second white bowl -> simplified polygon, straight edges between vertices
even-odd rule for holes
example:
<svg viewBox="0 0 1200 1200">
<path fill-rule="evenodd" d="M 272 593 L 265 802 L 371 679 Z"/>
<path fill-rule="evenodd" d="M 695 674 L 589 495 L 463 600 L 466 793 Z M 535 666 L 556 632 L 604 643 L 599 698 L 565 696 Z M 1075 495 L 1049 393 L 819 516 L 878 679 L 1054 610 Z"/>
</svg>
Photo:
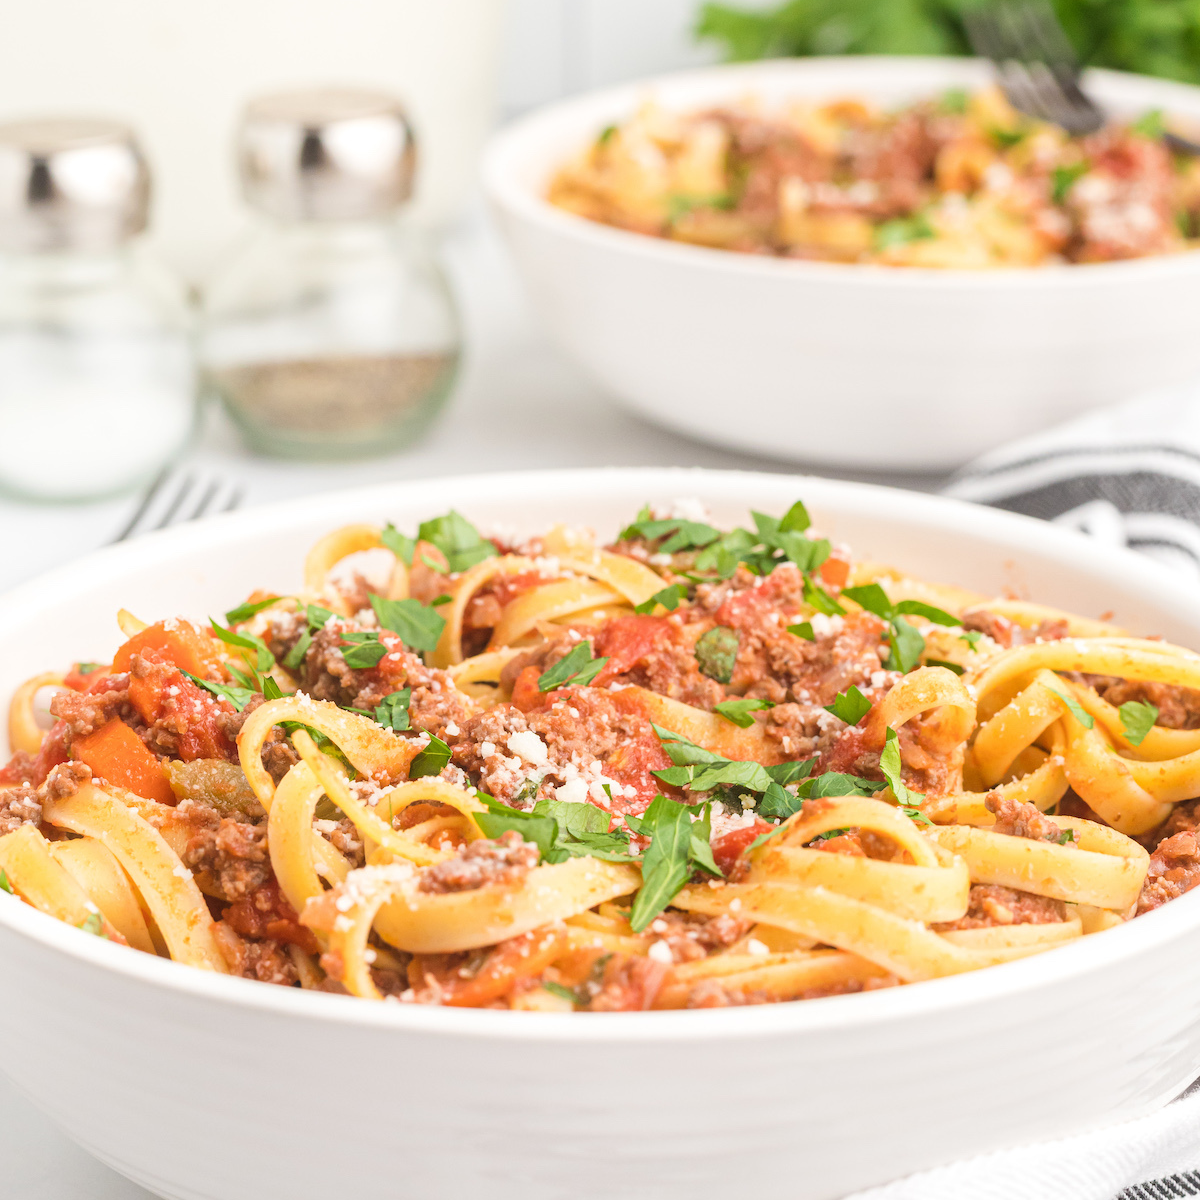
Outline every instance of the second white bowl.
<svg viewBox="0 0 1200 1200">
<path fill-rule="evenodd" d="M 1195 313 L 1200 312 L 1200 253 L 1094 265 L 975 271 L 948 271 L 792 261 L 703 248 L 625 232 L 555 209 L 543 197 L 556 168 L 608 124 L 628 118 L 648 96 L 681 111 L 755 95 L 766 101 L 860 95 L 890 105 L 956 86 L 980 86 L 990 78 L 988 67 L 972 60 L 861 57 L 773 61 L 680 73 L 574 98 L 525 117 L 496 136 L 484 161 L 484 184 L 534 303 L 560 343 L 613 394 L 657 422 L 723 446 L 802 461 L 877 468 L 948 469 L 995 445 L 1093 407 L 1200 374 L 1200 342 L 1194 336 Z M 1200 122 L 1200 88 L 1098 70 L 1088 77 L 1088 88 L 1114 115 L 1156 109 Z"/>
</svg>

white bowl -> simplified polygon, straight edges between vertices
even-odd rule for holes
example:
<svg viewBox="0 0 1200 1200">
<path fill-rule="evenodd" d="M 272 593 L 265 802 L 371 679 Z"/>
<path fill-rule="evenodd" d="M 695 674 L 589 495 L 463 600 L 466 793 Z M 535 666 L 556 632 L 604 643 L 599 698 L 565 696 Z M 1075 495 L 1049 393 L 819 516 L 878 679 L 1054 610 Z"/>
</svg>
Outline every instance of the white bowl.
<svg viewBox="0 0 1200 1200">
<path fill-rule="evenodd" d="M 0 1067 L 72 1137 L 120 1172 L 176 1200 L 453 1200 L 484 1191 L 492 1199 L 691 1200 L 698 1194 L 820 1200 L 963 1156 L 1145 1114 L 1175 1096 L 1200 1069 L 1200 892 L 1127 925 L 1045 954 L 972 974 L 875 993 L 745 1009 L 637 1014 L 551 1015 L 412 1007 L 285 989 L 205 973 L 107 943 L 0 896 Z M 120 605 L 147 617 L 218 614 L 256 586 L 297 587 L 303 553 L 318 535 L 345 521 L 393 519 L 403 529 L 454 504 L 471 519 L 538 531 L 558 517 L 615 532 L 644 501 L 699 495 L 720 522 L 744 522 L 748 506 L 778 512 L 803 495 L 821 529 L 867 556 L 891 560 L 918 574 L 996 592 L 1008 586 L 1092 616 L 1107 608 L 1130 627 L 1200 646 L 1200 619 L 1192 589 L 1154 564 L 1044 523 L 949 500 L 817 479 L 702 471 L 614 470 L 462 478 L 373 488 L 217 518 L 103 551 L 0 597 L 0 697 L 29 675 L 77 658 L 104 659 L 120 641 L 113 616 Z"/>
<path fill-rule="evenodd" d="M 674 74 L 566 100 L 518 121 L 496 135 L 484 160 L 484 184 L 533 302 L 557 340 L 614 395 L 658 423 L 720 445 L 800 461 L 882 468 L 949 468 L 999 443 L 1085 410 L 1200 373 L 1200 343 L 1193 332 L 1200 308 L 1200 253 L 1099 265 L 977 271 L 950 271 L 795 261 L 704 248 L 617 230 L 558 209 L 542 198 L 555 169 L 606 126 L 628 117 L 651 95 L 669 108 L 687 110 L 755 95 L 767 101 L 860 95 L 890 104 L 988 80 L 988 68 L 973 60 L 862 57 L 771 61 Z M 1086 85 L 1114 113 L 1135 113 L 1155 108 L 1200 121 L 1200 88 L 1097 70 Z"/>
</svg>

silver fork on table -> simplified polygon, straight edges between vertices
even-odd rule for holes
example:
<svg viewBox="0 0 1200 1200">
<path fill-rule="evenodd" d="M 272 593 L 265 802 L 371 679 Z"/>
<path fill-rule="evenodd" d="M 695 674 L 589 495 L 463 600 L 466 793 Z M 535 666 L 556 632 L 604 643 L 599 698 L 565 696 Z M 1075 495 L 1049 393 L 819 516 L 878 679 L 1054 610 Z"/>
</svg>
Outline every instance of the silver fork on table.
<svg viewBox="0 0 1200 1200">
<path fill-rule="evenodd" d="M 1082 69 L 1069 40 L 1049 3 L 1044 0 L 1031 0 L 1027 3 L 1000 3 L 966 12 L 963 18 L 968 37 L 977 54 L 993 62 L 1001 88 L 1012 106 L 1025 114 L 1056 124 L 1072 135 L 1086 135 L 1100 129 L 1107 120 L 1105 112 L 1080 86 Z M 1161 139 L 1175 152 L 1200 155 L 1200 144 L 1166 131 Z"/>
<path fill-rule="evenodd" d="M 204 516 L 233 510 L 239 506 L 243 498 L 242 489 L 221 476 L 192 467 L 184 468 L 166 468 L 154 479 L 140 498 L 130 518 L 113 539 L 114 544 L 145 533 L 198 519 Z"/>
</svg>

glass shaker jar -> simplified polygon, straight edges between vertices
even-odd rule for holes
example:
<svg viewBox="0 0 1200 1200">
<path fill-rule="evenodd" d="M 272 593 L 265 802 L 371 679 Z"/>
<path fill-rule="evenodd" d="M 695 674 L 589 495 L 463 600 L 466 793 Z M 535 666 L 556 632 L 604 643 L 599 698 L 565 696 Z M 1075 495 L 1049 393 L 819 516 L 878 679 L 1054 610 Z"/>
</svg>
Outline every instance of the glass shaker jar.
<svg viewBox="0 0 1200 1200">
<path fill-rule="evenodd" d="M 316 90 L 266 96 L 248 105 L 238 136 L 243 195 L 260 216 L 256 230 L 211 281 L 205 296 L 200 351 L 205 377 L 254 449 L 270 454 L 309 459 L 375 455 L 408 444 L 422 432 L 444 401 L 456 374 L 460 337 L 457 314 L 444 276 L 428 249 L 396 216 L 412 191 L 416 158 L 414 138 L 400 103 L 385 94 L 347 90 Z"/>
<path fill-rule="evenodd" d="M 148 256 L 136 237 L 147 225 L 150 185 L 148 170 L 132 132 L 120 123 L 88 120 L 42 120 L 0 124 L 0 492 L 40 501 L 93 499 L 127 490 L 151 477 L 183 444 L 194 425 L 196 388 L 187 305 L 182 287 Z"/>
</svg>

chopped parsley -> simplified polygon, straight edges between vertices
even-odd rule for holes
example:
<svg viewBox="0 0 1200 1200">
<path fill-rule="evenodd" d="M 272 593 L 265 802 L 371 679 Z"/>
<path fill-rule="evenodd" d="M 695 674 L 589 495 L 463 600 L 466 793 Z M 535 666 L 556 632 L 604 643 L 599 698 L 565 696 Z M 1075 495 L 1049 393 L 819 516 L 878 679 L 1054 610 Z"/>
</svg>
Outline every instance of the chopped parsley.
<svg viewBox="0 0 1200 1200">
<path fill-rule="evenodd" d="M 709 195 L 692 195 L 676 193 L 668 196 L 668 220 L 672 225 L 685 216 L 698 209 L 730 210 L 735 206 L 735 198 L 729 193 L 717 193 Z"/>
<path fill-rule="evenodd" d="M 446 560 L 447 571 L 452 574 L 460 573 L 489 558 L 497 556 L 496 548 L 491 542 L 480 535 L 476 528 L 456 511 L 452 510 L 444 516 L 422 523 L 418 530 L 418 539 L 427 542 L 439 550 Z"/>
<path fill-rule="evenodd" d="M 407 730 L 410 726 L 409 706 L 411 701 L 411 687 L 406 688 L 390 693 L 376 707 L 373 715 L 376 722 L 385 727 L 398 731 Z"/>
<path fill-rule="evenodd" d="M 450 760 L 451 752 L 449 746 L 436 736 L 429 734 L 430 741 L 414 758 L 410 764 L 408 775 L 410 780 L 428 776 L 438 776 Z"/>
<path fill-rule="evenodd" d="M 1071 188 L 1075 182 L 1089 171 L 1091 165 L 1085 161 L 1055 167 L 1051 175 L 1052 197 L 1054 203 L 1060 205 L 1064 203 Z"/>
<path fill-rule="evenodd" d="M 740 641 L 738 632 L 730 627 L 718 625 L 701 636 L 695 643 L 694 652 L 698 668 L 702 674 L 723 684 L 727 684 L 731 681 L 736 661 Z"/>
<path fill-rule="evenodd" d="M 283 660 L 283 664 L 289 671 L 295 671 L 301 666 L 312 641 L 313 635 L 311 630 L 305 630 L 297 641 L 289 651 Z"/>
<path fill-rule="evenodd" d="M 572 857 L 594 857 L 613 862 L 634 861 L 629 844 L 629 834 L 621 829 L 609 830 L 610 816 L 597 806 L 586 802 L 570 802 L 547 799 L 539 800 L 530 813 L 514 809 L 483 793 L 479 793 L 489 812 L 473 815 L 482 831 L 491 839 L 513 829 L 526 841 L 538 846 L 541 860 L 551 864 L 563 862 Z"/>
<path fill-rule="evenodd" d="M 432 599 L 429 603 L 429 607 L 439 607 L 445 604 L 452 602 L 453 598 L 450 594 L 444 593 Z"/>
<path fill-rule="evenodd" d="M 935 236 L 935 232 L 928 219 L 923 214 L 916 214 L 910 217 L 894 218 L 883 222 L 875 229 L 873 238 L 875 251 L 885 251 L 894 247 L 906 245 L 914 241 L 930 239 Z"/>
<path fill-rule="evenodd" d="M 226 612 L 225 616 L 228 624 L 232 625 L 246 621 L 259 612 L 279 602 L 281 597 L 274 596 L 252 603 L 246 602 Z"/>
<path fill-rule="evenodd" d="M 257 671 L 262 672 L 270 670 L 275 664 L 274 656 L 262 640 L 254 635 L 238 633 L 220 626 L 214 619 L 210 623 L 217 637 L 223 642 L 241 649 L 251 650 L 255 652 L 254 665 Z"/>
<path fill-rule="evenodd" d="M 1063 701 L 1073 717 L 1085 728 L 1090 729 L 1094 727 L 1094 718 L 1082 708 L 1080 704 L 1071 696 L 1055 688 L 1047 687 L 1051 692 Z"/>
<path fill-rule="evenodd" d="M 638 833 L 651 839 L 642 859 L 642 884 L 635 898 L 630 914 L 630 925 L 635 932 L 641 932 L 663 911 L 697 868 L 720 879 L 721 873 L 712 858 L 710 804 L 687 806 L 658 793 L 641 818 L 625 818 Z"/>
<path fill-rule="evenodd" d="M 941 667 L 950 670 L 955 674 L 961 676 L 965 673 L 965 668 L 957 663 L 947 660 L 927 658 L 926 665 Z"/>
<path fill-rule="evenodd" d="M 369 600 L 381 627 L 397 634 L 405 644 L 418 651 L 431 651 L 436 648 L 446 624 L 445 619 L 441 615 L 412 598 L 401 600 L 391 600 L 368 592 Z"/>
<path fill-rule="evenodd" d="M 181 673 L 195 684 L 216 696 L 229 702 L 239 712 L 243 711 L 246 706 L 257 693 L 257 689 L 245 687 L 232 686 L 208 681 L 181 669 Z"/>
<path fill-rule="evenodd" d="M 266 700 L 284 699 L 284 694 L 279 685 L 273 677 L 268 675 L 263 678 L 263 695 Z"/>
<path fill-rule="evenodd" d="M 934 623 L 946 626 L 960 625 L 960 619 L 945 611 L 917 600 L 902 600 L 894 605 L 878 582 L 865 585 L 845 589 L 842 594 L 887 622 L 890 651 L 885 665 L 887 669 L 907 673 L 917 666 L 925 647 L 925 640 L 918 630 L 905 619 L 907 615 L 920 616 Z"/>
<path fill-rule="evenodd" d="M 903 808 L 911 807 L 925 799 L 924 795 L 909 790 L 902 780 L 902 765 L 898 736 L 895 729 L 888 727 L 885 737 L 885 745 L 880 758 L 880 769 L 888 783 L 897 802 Z"/>
<path fill-rule="evenodd" d="M 105 668 L 105 664 L 90 662 L 83 662 L 75 664 L 75 669 L 78 674 L 84 675 L 88 675 Z"/>
<path fill-rule="evenodd" d="M 981 631 L 975 630 L 964 630 L 964 632 L 958 635 L 958 639 L 967 643 L 971 650 L 975 650 L 979 641 L 983 635 Z"/>
<path fill-rule="evenodd" d="M 634 608 L 635 613 L 642 614 L 650 614 L 657 605 L 661 605 L 669 611 L 674 611 L 687 596 L 687 590 L 684 585 L 676 583 L 663 588 L 648 599 Z"/>
<path fill-rule="evenodd" d="M 773 702 L 759 698 L 740 697 L 723 701 L 714 705 L 713 710 L 739 727 L 748 728 L 754 723 L 750 713 L 757 711 L 768 709 L 774 706 Z"/>
<path fill-rule="evenodd" d="M 786 632 L 809 641 L 815 641 L 816 637 L 810 620 L 793 625 L 787 626 Z"/>
<path fill-rule="evenodd" d="M 14 890 L 12 886 L 5 870 L 0 867 L 0 889 L 10 894 L 15 894 Z"/>
<path fill-rule="evenodd" d="M 1066 829 L 1060 833 L 1056 840 L 1057 844 L 1062 845 L 1075 842 L 1075 832 L 1071 829 Z"/>
<path fill-rule="evenodd" d="M 567 686 L 587 686 L 592 682 L 609 661 L 608 657 L 593 658 L 590 641 L 584 640 L 574 646 L 571 651 L 538 678 L 538 690 L 543 693 Z"/>
<path fill-rule="evenodd" d="M 967 90 L 962 88 L 949 88 L 942 92 L 937 104 L 938 111 L 945 114 L 956 115 L 962 115 L 967 112 L 969 97 Z"/>
<path fill-rule="evenodd" d="M 1166 132 L 1162 110 L 1156 109 L 1145 113 L 1136 121 L 1132 122 L 1129 127 L 1131 131 L 1153 140 L 1161 139 Z"/>
<path fill-rule="evenodd" d="M 567 1000 L 576 1005 L 580 1003 L 580 998 L 575 991 L 559 983 L 552 981 L 543 981 L 541 985 L 543 989 L 560 998 Z"/>
<path fill-rule="evenodd" d="M 825 710 L 831 713 L 850 726 L 856 726 L 871 709 L 872 704 L 855 685 L 851 685 L 845 692 L 839 693 L 831 705 L 825 706 Z"/>
<path fill-rule="evenodd" d="M 644 506 L 633 523 L 620 532 L 618 540 L 633 540 L 639 538 L 654 542 L 664 539 L 657 548 L 659 553 L 670 554 L 686 550 L 702 548 L 716 541 L 722 536 L 719 530 L 708 524 L 675 518 L 653 519 L 649 507 Z"/>
<path fill-rule="evenodd" d="M 1136 701 L 1127 701 L 1118 708 L 1124 738 L 1133 746 L 1140 746 L 1157 721 L 1160 710 L 1153 704 Z"/>
<path fill-rule="evenodd" d="M 358 670 L 375 668 L 388 652 L 387 646 L 380 641 L 377 632 L 348 632 L 341 635 L 344 642 L 350 643 L 348 647 L 342 650 L 342 656 L 348 667 Z"/>
<path fill-rule="evenodd" d="M 416 540 L 400 532 L 389 522 L 381 533 L 381 543 L 407 566 L 411 567 L 415 551 Z"/>
<path fill-rule="evenodd" d="M 988 132 L 999 148 L 1006 149 L 1016 145 L 1027 137 L 1028 129 L 1005 129 L 998 127 L 993 127 Z"/>
<path fill-rule="evenodd" d="M 78 927 L 85 932 L 97 936 L 105 936 L 103 933 L 103 920 L 99 912 L 95 911 L 90 913 Z"/>
<path fill-rule="evenodd" d="M 305 611 L 306 619 L 311 630 L 318 631 L 324 628 L 331 621 L 341 620 L 333 611 L 318 605 L 308 604 Z"/>
<path fill-rule="evenodd" d="M 600 131 L 596 139 L 596 145 L 601 146 L 606 145 L 610 140 L 616 136 L 619 131 L 618 126 L 614 124 L 610 124 Z"/>
</svg>

